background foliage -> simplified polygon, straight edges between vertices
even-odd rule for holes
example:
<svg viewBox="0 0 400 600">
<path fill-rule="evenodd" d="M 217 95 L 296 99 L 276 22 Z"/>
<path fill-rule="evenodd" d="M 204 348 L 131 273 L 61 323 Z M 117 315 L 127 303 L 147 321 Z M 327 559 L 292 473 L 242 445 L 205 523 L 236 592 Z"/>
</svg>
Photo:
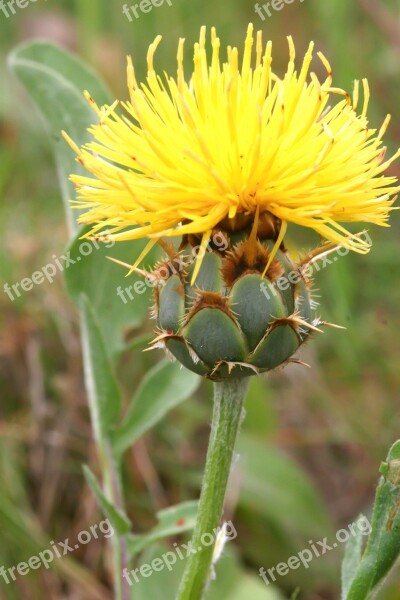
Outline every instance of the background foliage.
<svg viewBox="0 0 400 600">
<path fill-rule="evenodd" d="M 229 493 L 227 519 L 234 516 L 239 538 L 231 547 L 218 583 L 229 598 L 268 598 L 256 575 L 260 566 L 269 567 L 306 547 L 309 539 L 318 540 L 353 521 L 360 511 L 369 511 L 377 478 L 377 467 L 399 432 L 400 413 L 398 252 L 400 227 L 394 214 L 391 230 L 370 230 L 374 245 L 369 256 L 347 256 L 317 274 L 322 317 L 347 327 L 347 332 L 329 330 L 304 349 L 301 358 L 313 368 L 290 366 L 266 380 L 253 378 L 239 450 L 242 456 Z M 132 53 L 139 78 L 144 76 L 147 47 L 157 33 L 163 34 L 163 46 L 157 57 L 159 67 L 175 71 L 176 38 L 186 36 L 188 49 L 196 39 L 200 24 L 215 25 L 224 41 L 241 45 L 246 24 L 251 20 L 273 40 L 275 70 L 284 69 L 287 59 L 286 35 L 293 34 L 299 58 L 312 38 L 333 63 L 335 84 L 350 89 L 353 79 L 368 76 L 372 94 L 370 121 L 378 127 L 388 111 L 394 116 L 387 140 L 391 150 L 400 144 L 400 131 L 396 112 L 400 99 L 398 79 L 400 16 L 396 0 L 379 3 L 372 0 L 307 0 L 289 5 L 262 23 L 250 2 L 221 3 L 175 0 L 129 23 L 119 2 L 102 0 L 37 1 L 7 18 L 0 12 L 0 60 L 1 78 L 0 117 L 0 280 L 12 285 L 64 253 L 68 238 L 51 148 L 40 118 L 20 86 L 6 70 L 6 56 L 17 43 L 36 37 L 54 40 L 77 53 L 102 74 L 113 96 L 125 98 L 125 54 Z M 45 282 L 13 301 L 1 292 L 0 386 L 0 565 L 12 566 L 47 546 L 50 540 L 64 540 L 101 519 L 94 496 L 84 481 L 81 465 L 84 461 L 96 472 L 83 380 L 76 308 L 69 302 L 60 273 L 52 284 Z M 137 534 L 144 533 L 156 525 L 155 513 L 171 505 L 196 498 L 203 466 L 211 407 L 207 382 L 190 399 L 176 407 L 149 432 L 126 452 L 123 475 L 128 491 L 127 512 Z M 109 566 L 102 539 L 81 548 L 53 571 L 39 570 L 7 587 L 0 579 L 0 599 L 111 599 Z M 126 418 L 146 418 L 146 407 L 131 403 L 139 387 L 151 397 L 161 392 L 164 366 L 155 367 L 162 355 L 140 351 L 151 335 L 151 323 L 142 324 L 143 296 L 128 304 L 133 313 L 129 328 L 120 329 L 126 308 L 117 296 L 111 301 L 115 315 L 106 322 L 106 332 L 116 360 Z M 328 600 L 338 597 L 340 549 L 279 581 L 283 597 L 289 597 L 295 585 L 301 586 L 301 599 Z M 114 295 L 117 277 L 127 284 L 115 266 L 107 270 L 116 278 L 96 280 L 92 264 L 86 286 L 97 289 L 98 306 L 107 314 L 107 293 Z M 166 599 L 165 584 L 152 578 L 136 598 Z M 395 571 L 378 600 L 398 600 L 399 575 Z M 122 246 L 90 257 L 97 265 L 107 253 L 131 261 L 131 250 Z M 82 272 L 71 267 L 67 284 L 72 295 Z M 316 241 L 296 230 L 293 234 L 306 250 Z M 157 373 L 153 392 L 144 376 L 153 367 Z M 233 586 L 239 563 L 247 575 Z M 145 551 L 158 557 L 156 546 Z M 398 164 L 391 170 L 400 176 Z"/>
</svg>

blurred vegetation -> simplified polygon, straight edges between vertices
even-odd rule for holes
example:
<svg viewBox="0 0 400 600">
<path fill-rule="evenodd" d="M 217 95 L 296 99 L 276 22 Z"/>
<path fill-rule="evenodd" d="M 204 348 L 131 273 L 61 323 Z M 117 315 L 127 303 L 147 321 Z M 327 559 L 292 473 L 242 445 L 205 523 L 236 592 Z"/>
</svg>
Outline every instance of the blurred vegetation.
<svg viewBox="0 0 400 600">
<path fill-rule="evenodd" d="M 228 499 L 228 519 L 234 515 L 239 538 L 233 545 L 236 559 L 256 576 L 261 565 L 268 568 L 305 548 L 309 539 L 318 540 L 351 523 L 360 511 L 369 511 L 377 478 L 377 467 L 400 432 L 400 352 L 399 219 L 393 213 L 391 230 L 370 229 L 374 244 L 369 256 L 346 256 L 316 275 L 323 318 L 347 327 L 347 331 L 329 330 L 304 349 L 300 358 L 312 366 L 310 370 L 294 364 L 266 379 L 253 380 L 239 450 L 242 457 Z M 284 69 L 287 61 L 286 35 L 293 34 L 299 58 L 311 39 L 331 59 L 335 85 L 350 89 L 354 78 L 368 77 L 372 98 L 369 115 L 373 127 L 379 127 L 387 112 L 394 113 L 400 103 L 398 70 L 400 46 L 400 10 L 397 0 L 336 0 L 295 2 L 263 21 L 255 14 L 253 3 L 244 0 L 228 3 L 175 0 L 129 22 L 122 12 L 122 3 L 103 0 L 39 0 L 7 18 L 0 12 L 0 61 L 1 79 L 0 116 L 0 281 L 16 283 L 64 252 L 67 234 L 52 155 L 38 115 L 6 68 L 6 55 L 19 42 L 33 38 L 51 39 L 74 51 L 99 70 L 116 97 L 126 97 L 125 54 L 133 55 L 139 78 L 145 74 L 147 46 L 159 32 L 165 40 L 157 58 L 159 66 L 174 71 L 177 37 L 186 36 L 188 49 L 197 37 L 200 24 L 216 25 L 224 42 L 241 45 L 247 23 L 251 20 L 273 40 L 275 70 Z M 84 482 L 80 463 L 87 462 L 96 470 L 82 378 L 77 316 L 58 276 L 52 284 L 44 282 L 12 302 L 4 292 L 0 296 L 0 388 L 0 565 L 8 567 L 26 559 L 53 540 L 75 539 L 78 532 L 101 519 L 94 498 Z M 143 532 L 154 524 L 154 512 L 172 504 L 197 497 L 207 441 L 211 406 L 209 385 L 205 383 L 195 397 L 170 413 L 150 434 L 134 445 L 125 463 L 129 514 L 137 532 Z M 0 579 L 0 600 L 111 598 L 109 568 L 103 539 L 82 547 L 54 570 L 38 570 L 8 586 Z M 288 598 L 298 584 L 302 600 L 330 600 L 338 596 L 341 547 L 325 558 L 314 561 L 308 570 L 299 570 L 278 581 L 282 592 Z M 118 371 L 127 391 L 133 392 L 149 367 L 161 359 L 160 353 L 144 354 L 137 350 L 122 355 Z M 399 600 L 400 577 L 397 571 L 377 597 L 381 600 Z M 400 124 L 396 113 L 386 138 L 390 150 L 400 145 Z M 306 249 L 316 240 L 298 231 L 293 233 Z M 140 332 L 146 340 L 151 331 L 151 323 Z M 271 452 L 280 468 L 272 469 Z M 400 176 L 399 163 L 391 171 Z"/>
</svg>

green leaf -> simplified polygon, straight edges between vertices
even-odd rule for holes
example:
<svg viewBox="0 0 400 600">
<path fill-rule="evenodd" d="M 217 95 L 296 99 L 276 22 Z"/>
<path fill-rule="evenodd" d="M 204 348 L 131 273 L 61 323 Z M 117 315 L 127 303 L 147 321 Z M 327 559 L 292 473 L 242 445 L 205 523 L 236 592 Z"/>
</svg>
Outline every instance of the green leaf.
<svg viewBox="0 0 400 600">
<path fill-rule="evenodd" d="M 97 74 L 77 58 L 62 48 L 47 42 L 35 41 L 17 47 L 9 56 L 9 66 L 28 92 L 43 117 L 54 148 L 58 173 L 66 212 L 71 231 L 75 231 L 77 227 L 75 221 L 77 211 L 72 212 L 68 201 L 74 197 L 74 189 L 68 178 L 70 173 L 84 173 L 84 169 L 75 161 L 75 155 L 61 136 L 61 130 L 65 130 L 79 146 L 91 139 L 86 129 L 99 119 L 83 96 L 83 90 L 88 89 L 99 105 L 109 103 L 109 93 Z"/>
<path fill-rule="evenodd" d="M 246 523 L 248 533 L 252 538 L 252 544 L 244 549 L 246 559 L 257 564 L 261 555 L 266 557 L 262 565 L 266 568 L 287 560 L 289 556 L 297 554 L 300 549 L 307 547 L 309 540 L 332 539 L 334 532 L 330 516 L 313 484 L 293 459 L 271 444 L 253 439 L 242 433 L 239 437 L 237 447 L 240 457 L 237 467 L 241 487 L 239 499 L 239 515 Z M 316 578 L 337 579 L 337 571 L 333 572 L 333 563 L 337 555 L 333 552 L 323 557 L 308 570 L 290 571 L 285 579 L 286 585 L 294 586 L 300 585 L 303 591 L 309 592 Z M 265 554 L 265 542 L 268 538 L 268 550 Z"/>
<path fill-rule="evenodd" d="M 108 436 L 120 413 L 122 400 L 120 392 L 100 329 L 88 297 L 82 296 L 82 309 L 83 313 L 82 324 L 82 340 L 84 357 L 86 389 L 87 389 L 95 438 L 102 446 Z"/>
<path fill-rule="evenodd" d="M 365 550 L 348 592 L 344 599 L 349 600 L 366 600 L 387 575 L 400 554 L 400 439 L 391 447 L 386 461 L 381 467 L 382 477 L 377 488 L 372 519 L 372 527 Z"/>
<path fill-rule="evenodd" d="M 132 262 L 144 248 L 145 241 L 122 242 L 111 248 L 111 243 L 93 243 L 79 239 L 89 228 L 78 230 L 75 220 L 80 212 L 71 209 L 69 200 L 75 197 L 75 191 L 68 178 L 71 173 L 88 173 L 75 159 L 75 154 L 61 135 L 61 130 L 65 130 L 79 147 L 91 138 L 87 130 L 99 118 L 83 96 L 83 91 L 87 89 L 99 105 L 109 102 L 109 95 L 104 85 L 94 72 L 77 58 L 58 46 L 44 42 L 31 42 L 17 48 L 9 57 L 10 67 L 32 98 L 44 119 L 54 149 L 60 183 L 68 221 L 75 238 L 66 252 L 66 257 L 70 253 L 70 260 L 61 259 L 68 291 L 75 302 L 83 292 L 90 298 L 111 354 L 115 354 L 123 349 L 123 335 L 125 327 L 139 327 L 145 319 L 150 289 L 145 285 L 146 293 L 136 293 L 133 288 L 138 280 L 136 276 L 126 279 L 126 270 L 106 260 L 107 254 L 126 262 Z M 156 250 L 148 258 L 150 264 L 155 260 Z"/>
<path fill-rule="evenodd" d="M 356 521 L 356 527 L 355 534 L 350 537 L 345 548 L 345 553 L 342 565 L 342 600 L 345 600 L 358 567 L 361 561 L 363 544 L 363 534 L 360 525 L 365 518 L 362 514 Z"/>
<path fill-rule="evenodd" d="M 96 315 L 109 352 L 112 357 L 116 356 L 125 347 L 124 338 L 124 330 L 141 326 L 147 316 L 151 293 L 151 288 L 145 284 L 142 278 L 134 274 L 126 279 L 127 270 L 107 259 L 107 255 L 124 262 L 134 260 L 141 252 L 148 240 L 142 240 L 130 242 L 92 242 L 81 238 L 90 228 L 83 228 L 67 249 L 66 255 L 68 259 L 64 274 L 67 290 L 72 300 L 79 304 L 83 292 L 90 300 Z M 157 249 L 148 254 L 147 259 L 151 265 L 156 261 Z"/>
<path fill-rule="evenodd" d="M 238 442 L 238 450 L 241 456 L 241 460 L 238 465 L 241 473 L 242 483 L 241 503 L 246 505 L 265 516 L 278 527 L 283 528 L 292 539 L 300 535 L 306 536 L 307 540 L 314 535 L 322 534 L 327 537 L 333 533 L 331 521 L 321 499 L 312 484 L 298 465 L 289 457 L 274 447 L 253 439 L 246 435 L 241 435 Z"/>
<path fill-rule="evenodd" d="M 246 401 L 246 417 L 242 426 L 242 431 L 254 437 L 258 437 L 264 439 L 271 439 L 277 430 L 279 430 L 277 412 L 277 408 L 273 392 L 265 379 L 261 377 L 251 377 L 251 380 Z"/>
<path fill-rule="evenodd" d="M 158 524 L 149 532 L 145 534 L 129 536 L 128 544 L 129 554 L 131 559 L 141 552 L 151 544 L 165 538 L 181 534 L 186 531 L 190 531 L 194 528 L 198 507 L 198 501 L 187 501 L 165 509 L 157 513 Z"/>
<path fill-rule="evenodd" d="M 181 367 L 178 363 L 174 363 L 164 360 L 149 371 L 142 381 L 133 399 L 130 409 L 122 423 L 113 434 L 113 445 L 115 453 L 118 457 L 133 444 L 136 440 L 164 417 L 168 412 L 193 394 L 200 382 L 199 376 Z"/>
<path fill-rule="evenodd" d="M 104 514 L 109 520 L 118 535 L 126 535 L 131 529 L 132 525 L 128 517 L 114 506 L 106 497 L 101 488 L 95 476 L 87 465 L 83 465 L 83 470 L 86 481 L 93 492 Z"/>
</svg>

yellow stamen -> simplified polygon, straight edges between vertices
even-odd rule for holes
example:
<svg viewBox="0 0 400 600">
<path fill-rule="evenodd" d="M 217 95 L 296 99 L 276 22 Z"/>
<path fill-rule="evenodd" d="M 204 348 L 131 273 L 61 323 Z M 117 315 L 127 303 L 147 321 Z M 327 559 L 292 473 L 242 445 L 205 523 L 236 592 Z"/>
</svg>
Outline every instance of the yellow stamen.
<svg viewBox="0 0 400 600">
<path fill-rule="evenodd" d="M 286 221 L 282 221 L 280 231 L 276 241 L 271 252 L 266 266 L 262 275 L 264 278 L 275 256 L 278 251 L 286 233 L 287 229 L 287 223 Z"/>
<path fill-rule="evenodd" d="M 156 244 L 158 240 L 156 239 L 151 239 L 140 254 L 139 256 L 133 264 L 130 270 L 127 275 L 128 276 L 131 274 L 142 261 L 145 257 L 151 250 Z"/>
<path fill-rule="evenodd" d="M 208 231 L 203 234 L 202 239 L 196 259 L 196 261 L 191 281 L 191 285 L 194 285 L 196 279 L 205 255 L 206 249 L 211 236 L 212 231 Z"/>
</svg>

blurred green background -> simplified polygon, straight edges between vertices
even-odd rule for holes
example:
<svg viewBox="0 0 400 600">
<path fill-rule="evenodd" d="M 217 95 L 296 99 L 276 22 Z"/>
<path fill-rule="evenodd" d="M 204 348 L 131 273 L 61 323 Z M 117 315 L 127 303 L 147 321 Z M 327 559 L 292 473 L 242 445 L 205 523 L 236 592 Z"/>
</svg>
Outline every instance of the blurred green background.
<svg viewBox="0 0 400 600">
<path fill-rule="evenodd" d="M 309 539 L 319 540 L 352 522 L 360 511 L 370 511 L 380 462 L 400 432 L 400 349 L 399 220 L 394 212 L 390 229 L 370 228 L 373 246 L 369 256 L 346 256 L 316 275 L 322 318 L 347 327 L 347 331 L 329 329 L 304 348 L 300 356 L 312 369 L 292 365 L 266 379 L 253 379 L 239 449 L 241 459 L 227 500 L 227 518 L 234 518 L 239 537 L 232 545 L 241 567 L 256 578 L 260 566 L 268 568 L 307 547 Z M 1 80 L 0 115 L 0 279 L 13 285 L 64 252 L 67 234 L 51 149 L 38 114 L 6 67 L 6 56 L 16 44 L 34 38 L 50 39 L 79 54 L 101 73 L 115 97 L 126 98 L 125 55 L 132 54 L 139 79 L 145 75 L 147 47 L 158 33 L 163 35 L 162 49 L 157 53 L 157 65 L 174 73 L 178 36 L 186 37 L 188 50 L 197 37 L 200 25 L 216 25 L 223 43 L 241 45 L 249 20 L 274 42 L 274 63 L 277 73 L 284 71 L 288 57 L 286 35 L 293 34 L 299 60 L 312 38 L 332 62 L 335 86 L 350 89 L 354 78 L 368 77 L 372 97 L 369 114 L 372 127 L 379 127 L 387 112 L 394 114 L 386 139 L 390 151 L 400 145 L 399 103 L 400 6 L 396 0 L 298 0 L 262 20 L 255 14 L 253 1 L 222 2 L 173 0 L 130 22 L 122 11 L 122 3 L 103 0 L 37 0 L 7 16 L 0 10 L 0 58 Z M 93 496 L 84 483 L 80 465 L 85 461 L 97 469 L 83 386 L 77 312 L 68 301 L 59 275 L 51 285 L 46 282 L 12 302 L 4 292 L 0 293 L 1 323 L 0 352 L 0 565 L 8 567 L 26 559 L 53 540 L 63 540 L 101 520 Z M 152 527 L 156 510 L 180 501 L 197 497 L 206 448 L 211 410 L 210 385 L 205 382 L 193 398 L 180 406 L 130 451 L 123 474 L 128 492 L 128 511 L 138 533 Z M 0 599 L 111 599 L 110 574 L 103 539 L 83 547 L 51 570 L 40 569 L 8 586 L 0 577 Z M 338 597 L 342 547 L 277 581 L 283 598 L 288 598 L 299 585 L 301 600 L 332 600 Z M 160 353 L 144 354 L 137 350 L 122 355 L 118 372 L 127 392 L 132 392 L 148 368 L 162 357 Z M 381 600 L 399 600 L 400 576 L 397 570 L 377 597 Z M 306 251 L 316 239 L 296 233 Z M 152 327 L 150 322 L 139 332 L 146 339 Z M 150 600 L 169 600 L 162 590 Z M 400 177 L 398 162 L 390 171 Z"/>
</svg>

